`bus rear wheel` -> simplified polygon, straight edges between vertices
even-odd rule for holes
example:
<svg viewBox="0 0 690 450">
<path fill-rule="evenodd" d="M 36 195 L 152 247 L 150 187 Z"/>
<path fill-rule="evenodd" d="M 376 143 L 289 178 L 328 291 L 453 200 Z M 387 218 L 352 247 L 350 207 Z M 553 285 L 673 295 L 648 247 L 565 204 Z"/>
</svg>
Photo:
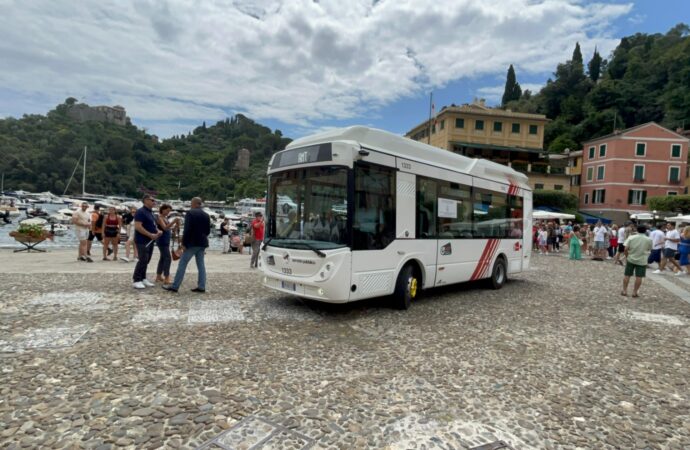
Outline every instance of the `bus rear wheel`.
<svg viewBox="0 0 690 450">
<path fill-rule="evenodd" d="M 411 265 L 407 265 L 400 272 L 397 279 L 393 299 L 395 307 L 402 310 L 406 310 L 410 307 L 412 302 L 418 295 L 421 281 Z"/>
<path fill-rule="evenodd" d="M 496 259 L 489 282 L 491 288 L 496 290 L 501 289 L 507 280 L 507 270 L 506 266 L 505 259 L 501 257 Z"/>
</svg>

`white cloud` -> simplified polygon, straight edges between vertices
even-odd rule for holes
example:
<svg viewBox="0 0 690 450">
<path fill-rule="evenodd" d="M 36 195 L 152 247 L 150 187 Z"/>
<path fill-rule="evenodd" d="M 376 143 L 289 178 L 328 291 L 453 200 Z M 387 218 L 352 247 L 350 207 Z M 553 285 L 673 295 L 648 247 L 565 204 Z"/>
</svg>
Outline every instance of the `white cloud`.
<svg viewBox="0 0 690 450">
<path fill-rule="evenodd" d="M 505 85 L 498 85 L 496 86 L 490 86 L 482 87 L 477 90 L 477 97 L 483 98 L 487 100 L 488 104 L 500 104 L 505 89 Z M 534 94 L 540 91 L 544 85 L 536 83 L 526 83 L 524 84 L 520 83 L 522 91 L 529 90 Z"/>
<path fill-rule="evenodd" d="M 98 3 L 4 0 L 0 22 L 0 86 L 14 92 L 43 93 L 50 98 L 71 96 L 103 99 L 102 103 L 123 104 L 134 119 L 159 120 L 217 118 L 240 111 L 259 121 L 269 119 L 307 128 L 318 121 L 350 119 L 367 115 L 367 111 L 463 78 L 503 73 L 511 62 L 522 73 L 552 72 L 557 64 L 569 58 L 575 41 L 579 41 L 586 55 L 596 46 L 606 56 L 619 41 L 606 33 L 611 22 L 629 13 L 633 4 L 590 4 L 575 0 L 439 0 L 432 3 L 420 0 L 372 1 L 303 0 L 169 1 L 104 0 Z"/>
</svg>

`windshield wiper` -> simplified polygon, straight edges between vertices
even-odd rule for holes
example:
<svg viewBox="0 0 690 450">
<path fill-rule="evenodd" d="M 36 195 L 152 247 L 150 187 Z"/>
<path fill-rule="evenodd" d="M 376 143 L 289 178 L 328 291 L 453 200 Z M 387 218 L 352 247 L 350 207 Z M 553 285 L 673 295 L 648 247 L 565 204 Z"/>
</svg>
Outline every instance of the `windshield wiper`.
<svg viewBox="0 0 690 450">
<path fill-rule="evenodd" d="M 269 237 L 264 243 L 262 247 L 262 250 L 265 251 L 267 246 L 271 241 L 273 238 L 274 237 Z"/>
<path fill-rule="evenodd" d="M 315 247 L 311 244 L 307 242 L 302 241 L 298 241 L 294 243 L 296 244 L 303 245 L 309 249 L 313 251 L 319 256 L 323 258 L 327 255 L 320 250 Z"/>
</svg>

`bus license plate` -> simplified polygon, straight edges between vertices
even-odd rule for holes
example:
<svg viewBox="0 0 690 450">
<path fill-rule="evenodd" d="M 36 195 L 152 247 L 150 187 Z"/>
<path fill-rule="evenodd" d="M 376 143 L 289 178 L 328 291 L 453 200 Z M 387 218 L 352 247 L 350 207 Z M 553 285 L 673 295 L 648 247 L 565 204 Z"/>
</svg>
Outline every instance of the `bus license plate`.
<svg viewBox="0 0 690 450">
<path fill-rule="evenodd" d="M 281 281 L 281 288 L 289 290 L 296 291 L 296 284 L 291 282 Z"/>
</svg>

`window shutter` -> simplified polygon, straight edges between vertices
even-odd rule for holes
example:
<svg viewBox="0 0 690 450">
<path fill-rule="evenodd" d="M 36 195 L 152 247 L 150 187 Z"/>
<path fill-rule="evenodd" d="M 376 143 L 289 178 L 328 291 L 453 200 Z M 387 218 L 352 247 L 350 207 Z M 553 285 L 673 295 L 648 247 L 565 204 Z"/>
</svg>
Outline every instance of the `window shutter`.
<svg viewBox="0 0 690 450">
<path fill-rule="evenodd" d="M 646 200 L 647 192 L 646 190 L 644 191 L 642 191 L 641 204 L 644 205 L 646 204 Z"/>
<path fill-rule="evenodd" d="M 599 203 L 605 203 L 605 189 L 602 189 L 601 192 L 601 202 Z"/>
<path fill-rule="evenodd" d="M 628 193 L 628 204 L 632 204 L 633 200 L 633 190 L 629 190 Z"/>
</svg>

